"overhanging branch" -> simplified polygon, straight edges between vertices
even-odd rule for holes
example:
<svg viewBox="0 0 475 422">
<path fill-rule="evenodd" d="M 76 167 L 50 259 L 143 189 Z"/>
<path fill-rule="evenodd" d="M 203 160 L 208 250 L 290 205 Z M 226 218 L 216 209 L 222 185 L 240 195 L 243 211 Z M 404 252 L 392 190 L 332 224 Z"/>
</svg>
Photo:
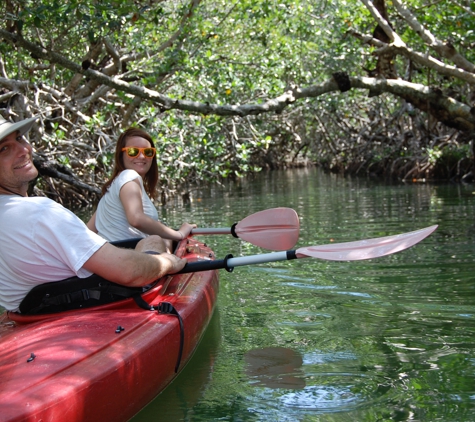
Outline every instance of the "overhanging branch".
<svg viewBox="0 0 475 422">
<path fill-rule="evenodd" d="M 339 91 L 340 87 L 336 80 L 332 78 L 319 84 L 304 88 L 294 87 L 274 99 L 269 99 L 259 104 L 223 105 L 204 103 L 185 100 L 176 100 L 149 89 L 128 83 L 115 77 L 110 77 L 100 72 L 90 69 L 85 70 L 79 65 L 59 54 L 48 50 L 26 40 L 19 36 L 0 29 L 0 35 L 33 53 L 38 57 L 58 64 L 97 81 L 102 84 L 127 93 L 159 105 L 163 111 L 174 109 L 200 114 L 212 114 L 222 116 L 241 116 L 254 115 L 271 112 L 280 113 L 289 105 L 300 99 L 317 97 L 326 93 Z M 389 79 L 358 77 L 349 77 L 349 88 L 367 89 L 379 93 L 387 92 L 418 104 L 428 104 L 427 111 L 438 110 L 438 118 L 448 126 L 464 130 L 475 130 L 475 114 L 473 108 L 424 85 L 411 83 L 400 79 Z"/>
</svg>

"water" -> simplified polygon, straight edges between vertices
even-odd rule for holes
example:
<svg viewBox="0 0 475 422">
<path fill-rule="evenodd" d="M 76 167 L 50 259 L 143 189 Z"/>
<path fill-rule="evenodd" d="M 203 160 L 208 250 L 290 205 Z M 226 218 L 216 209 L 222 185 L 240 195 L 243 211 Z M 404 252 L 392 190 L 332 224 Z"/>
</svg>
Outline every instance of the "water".
<svg viewBox="0 0 475 422">
<path fill-rule="evenodd" d="M 379 182 L 335 177 L 312 169 L 264 173 L 251 180 L 210 187 L 193 192 L 193 202 L 185 207 L 171 204 L 159 210 L 164 221 L 176 228 L 183 221 L 195 222 L 202 227 L 228 227 L 254 212 L 280 206 L 295 208 L 301 218 L 301 233 L 297 247 L 358 240 L 396 234 L 438 224 L 438 230 L 418 245 L 401 253 L 369 261 L 333 262 L 309 258 L 236 268 L 231 274 L 221 270 L 221 287 L 215 316 L 193 359 L 175 381 L 145 409 L 133 418 L 133 422 L 150 421 L 471 421 L 475 418 L 475 185 L 386 184 Z M 219 259 L 230 253 L 236 256 L 268 252 L 227 235 L 199 236 L 212 246 Z"/>
<path fill-rule="evenodd" d="M 203 227 L 226 227 L 259 210 L 281 206 L 294 208 L 301 218 L 301 234 L 297 247 L 349 241 L 396 234 L 438 224 L 439 230 L 409 251 L 369 261 L 339 262 L 303 259 L 236 268 L 232 273 L 222 272 L 218 307 L 212 324 L 193 359 L 174 383 L 134 418 L 133 422 L 169 420 L 198 421 L 402 421 L 475 421 L 475 193 L 474 185 L 391 184 L 325 175 L 313 169 L 261 174 L 253 180 L 212 187 L 194 193 L 194 202 L 186 207 L 168 207 L 160 211 L 165 221 L 175 227 L 184 220 L 194 222 Z M 203 236 L 220 259 L 229 253 L 239 256 L 267 252 L 228 236 Z"/>
</svg>

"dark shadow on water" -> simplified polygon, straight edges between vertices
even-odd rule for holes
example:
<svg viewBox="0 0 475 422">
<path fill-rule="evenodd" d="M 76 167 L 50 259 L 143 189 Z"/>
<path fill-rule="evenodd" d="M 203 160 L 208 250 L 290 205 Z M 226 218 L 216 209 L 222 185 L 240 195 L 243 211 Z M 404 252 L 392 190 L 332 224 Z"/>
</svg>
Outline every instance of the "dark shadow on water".
<svg viewBox="0 0 475 422">
<path fill-rule="evenodd" d="M 212 379 L 214 362 L 220 340 L 221 330 L 220 326 L 219 309 L 216 309 L 205 333 L 198 347 L 193 356 L 186 366 L 174 381 L 158 396 L 147 406 L 133 418 L 129 422 L 171 421 L 189 420 L 193 412 L 193 408 L 199 401 L 205 392 L 209 382 Z M 160 358 L 159 352 L 156 359 Z"/>
</svg>

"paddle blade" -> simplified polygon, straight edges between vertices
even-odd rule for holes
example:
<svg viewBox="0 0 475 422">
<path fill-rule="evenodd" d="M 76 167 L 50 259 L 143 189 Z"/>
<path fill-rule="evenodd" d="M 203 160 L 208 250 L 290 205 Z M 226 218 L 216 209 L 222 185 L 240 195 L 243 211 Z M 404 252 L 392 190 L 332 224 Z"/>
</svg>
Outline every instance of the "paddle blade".
<svg viewBox="0 0 475 422">
<path fill-rule="evenodd" d="M 260 247 L 266 249 L 279 251 L 292 249 L 298 241 L 299 235 L 299 219 L 297 213 L 291 208 L 280 207 L 261 211 L 253 214 L 245 218 L 236 225 L 235 231 L 239 238 Z"/>
<path fill-rule="evenodd" d="M 350 261 L 371 259 L 399 252 L 408 248 L 421 241 L 435 231 L 438 226 L 434 225 L 426 228 L 415 231 L 392 236 L 376 238 L 358 241 L 299 248 L 296 252 L 297 258 L 312 257 L 326 260 L 343 261 Z"/>
</svg>

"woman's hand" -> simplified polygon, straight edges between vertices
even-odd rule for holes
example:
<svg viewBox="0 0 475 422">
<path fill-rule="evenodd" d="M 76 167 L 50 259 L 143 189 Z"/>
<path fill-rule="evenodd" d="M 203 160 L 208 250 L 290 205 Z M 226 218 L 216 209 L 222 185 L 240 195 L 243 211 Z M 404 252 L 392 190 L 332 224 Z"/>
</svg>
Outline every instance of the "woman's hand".
<svg viewBox="0 0 475 422">
<path fill-rule="evenodd" d="M 183 223 L 178 231 L 183 237 L 182 237 L 183 239 L 189 236 L 191 232 L 194 228 L 197 228 L 197 224 Z"/>
</svg>

